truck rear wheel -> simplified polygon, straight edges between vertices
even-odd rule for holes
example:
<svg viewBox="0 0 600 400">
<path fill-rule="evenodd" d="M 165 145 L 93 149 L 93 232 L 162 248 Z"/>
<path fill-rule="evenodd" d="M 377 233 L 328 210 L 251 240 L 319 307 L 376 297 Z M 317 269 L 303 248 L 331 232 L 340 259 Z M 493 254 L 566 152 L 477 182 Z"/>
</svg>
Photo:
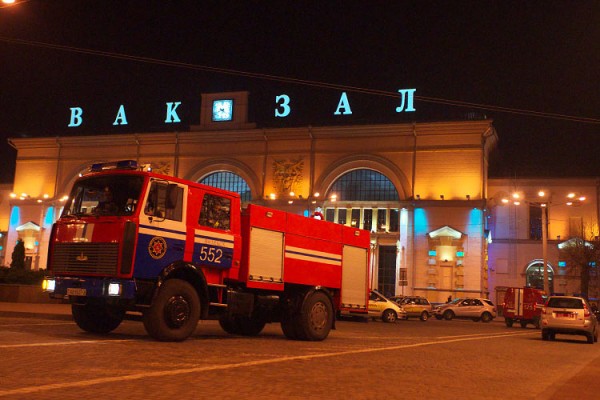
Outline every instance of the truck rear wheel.
<svg viewBox="0 0 600 400">
<path fill-rule="evenodd" d="M 506 326 L 510 328 L 511 327 L 512 327 L 514 322 L 512 318 L 505 318 L 505 322 Z"/>
<path fill-rule="evenodd" d="M 149 335 L 158 340 L 163 341 L 183 341 L 193 333 L 197 326 L 200 315 L 200 303 L 198 295 L 196 291 L 188 282 L 178 279 L 169 279 L 161 286 L 157 295 L 149 309 L 144 312 L 143 321 L 145 328 Z"/>
<path fill-rule="evenodd" d="M 311 341 L 320 341 L 325 339 L 328 335 L 333 325 L 333 307 L 329 298 L 324 292 L 314 292 L 306 298 L 302 305 L 302 309 L 299 318 L 299 339 Z"/>
<path fill-rule="evenodd" d="M 290 307 L 282 317 L 281 326 L 285 336 L 290 339 L 294 340 L 317 341 L 324 340 L 328 335 L 333 325 L 333 307 L 329 298 L 325 293 L 317 291 L 308 295 L 304 299 L 299 307 Z"/>
<path fill-rule="evenodd" d="M 118 308 L 104 305 L 84 304 L 86 305 L 72 304 L 72 311 L 73 319 L 80 328 L 85 331 L 98 334 L 106 334 L 117 328 L 123 320 L 125 315 L 125 310 Z"/>
</svg>

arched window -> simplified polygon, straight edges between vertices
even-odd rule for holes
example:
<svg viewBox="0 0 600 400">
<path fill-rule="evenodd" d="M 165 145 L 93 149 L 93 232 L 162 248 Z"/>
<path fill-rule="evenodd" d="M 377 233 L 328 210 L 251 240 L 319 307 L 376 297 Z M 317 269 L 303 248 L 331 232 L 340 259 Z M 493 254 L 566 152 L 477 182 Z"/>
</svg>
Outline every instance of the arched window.
<svg viewBox="0 0 600 400">
<path fill-rule="evenodd" d="M 398 193 L 392 182 L 384 175 L 376 171 L 368 169 L 358 169 L 349 172 L 343 175 L 335 181 L 328 193 L 328 197 L 335 194 L 337 197 L 337 201 L 399 201 Z"/>
<path fill-rule="evenodd" d="M 389 208 L 380 202 L 399 202 L 399 195 L 394 185 L 385 175 L 370 169 L 357 169 L 346 173 L 339 177 L 330 188 L 326 197 L 331 200 L 325 211 L 325 219 L 334 222 L 364 229 L 375 232 L 399 232 L 399 209 L 395 207 Z M 338 208 L 336 204 L 344 205 Z"/>
<path fill-rule="evenodd" d="M 526 270 L 526 286 L 544 290 L 543 262 L 541 260 L 536 260 L 529 264 Z M 550 293 L 554 293 L 554 283 L 553 279 L 554 275 L 554 271 L 549 264 L 547 267 L 549 287 Z"/>
<path fill-rule="evenodd" d="M 250 188 L 244 179 L 238 175 L 227 171 L 219 171 L 210 174 L 200 180 L 200 183 L 240 194 L 242 202 L 248 202 L 252 199 Z"/>
</svg>

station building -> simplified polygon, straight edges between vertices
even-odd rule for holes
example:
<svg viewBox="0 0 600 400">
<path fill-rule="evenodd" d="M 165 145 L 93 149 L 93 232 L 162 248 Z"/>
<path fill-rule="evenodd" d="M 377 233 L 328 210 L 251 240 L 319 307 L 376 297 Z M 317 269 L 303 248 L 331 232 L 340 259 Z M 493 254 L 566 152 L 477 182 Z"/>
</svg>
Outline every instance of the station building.
<svg viewBox="0 0 600 400">
<path fill-rule="evenodd" d="M 577 208 L 557 204 L 549 208 L 548 266 L 553 270 L 554 291 L 577 292 L 577 280 L 559 268 L 559 244 L 584 233 L 584 226 L 598 236 L 598 181 L 594 179 L 562 180 L 525 180 L 489 179 L 487 162 L 499 138 L 490 119 L 476 120 L 337 126 L 309 126 L 289 128 L 260 128 L 248 120 L 248 92 L 203 94 L 199 124 L 184 132 L 156 132 L 112 135 L 17 138 L 9 140 L 17 151 L 15 179 L 11 189 L 3 188 L 0 206 L 0 229 L 5 230 L 4 265 L 10 264 L 10 253 L 18 238 L 25 242 L 28 268 L 44 270 L 51 225 L 59 216 L 72 184 L 92 163 L 131 159 L 166 174 L 239 192 L 244 202 L 257 203 L 311 217 L 319 210 L 327 221 L 363 228 L 371 232 L 371 287 L 390 295 L 423 295 L 433 302 L 443 302 L 449 297 L 490 297 L 496 302 L 507 286 L 538 285 L 542 261 L 539 233 L 539 213 L 532 199 L 534 190 L 546 189 L 556 199 L 573 191 L 588 196 Z M 525 197 L 521 206 L 501 201 L 517 192 Z M 222 115 L 225 107 L 231 115 Z"/>
</svg>

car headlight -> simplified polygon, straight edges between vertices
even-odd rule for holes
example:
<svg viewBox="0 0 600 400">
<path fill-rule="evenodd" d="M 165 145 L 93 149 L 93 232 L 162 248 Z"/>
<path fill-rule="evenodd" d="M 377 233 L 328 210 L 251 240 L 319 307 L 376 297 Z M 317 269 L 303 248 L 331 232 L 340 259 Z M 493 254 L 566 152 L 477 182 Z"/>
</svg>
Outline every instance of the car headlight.
<svg viewBox="0 0 600 400">
<path fill-rule="evenodd" d="M 55 290 L 55 286 L 56 282 L 55 279 L 45 278 L 42 282 L 42 287 L 43 291 L 48 292 L 54 292 Z"/>
</svg>

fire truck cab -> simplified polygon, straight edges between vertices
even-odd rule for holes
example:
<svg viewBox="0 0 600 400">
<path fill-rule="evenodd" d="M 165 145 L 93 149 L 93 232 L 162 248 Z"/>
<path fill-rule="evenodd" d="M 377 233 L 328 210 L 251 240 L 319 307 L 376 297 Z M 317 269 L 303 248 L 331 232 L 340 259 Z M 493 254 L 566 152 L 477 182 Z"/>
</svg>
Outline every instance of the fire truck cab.
<svg viewBox="0 0 600 400">
<path fill-rule="evenodd" d="M 75 182 L 62 214 L 52 229 L 48 259 L 48 276 L 44 281 L 44 288 L 53 298 L 65 298 L 70 301 L 75 322 L 83 330 L 96 333 L 107 333 L 117 328 L 127 314 L 136 314 L 141 318 L 148 333 L 159 341 L 183 341 L 195 331 L 199 319 L 218 319 L 222 328 L 230 334 L 257 335 L 268 322 L 280 322 L 284 334 L 292 340 L 324 340 L 335 325 L 335 313 L 344 310 L 367 313 L 370 232 L 255 205 L 249 205 L 242 210 L 239 194 L 193 182 L 140 170 L 134 161 L 94 165 L 89 172 Z"/>
</svg>

